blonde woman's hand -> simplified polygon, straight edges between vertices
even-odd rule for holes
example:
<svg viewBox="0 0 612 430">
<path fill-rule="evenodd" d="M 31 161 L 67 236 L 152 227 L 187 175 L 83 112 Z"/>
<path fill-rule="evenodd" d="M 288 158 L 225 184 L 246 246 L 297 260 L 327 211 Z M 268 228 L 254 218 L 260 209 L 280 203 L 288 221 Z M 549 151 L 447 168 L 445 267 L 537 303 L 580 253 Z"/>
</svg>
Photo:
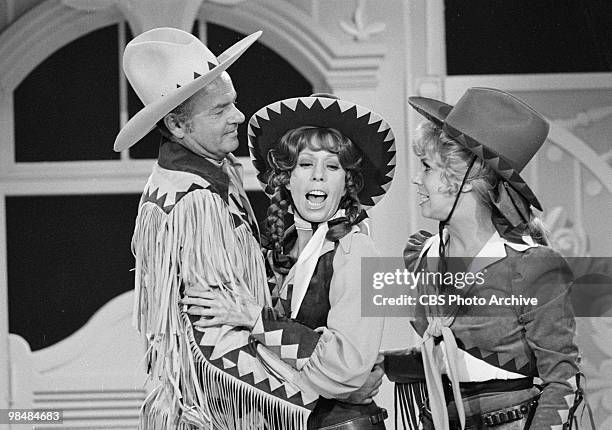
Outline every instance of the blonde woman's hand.
<svg viewBox="0 0 612 430">
<path fill-rule="evenodd" d="M 356 404 L 368 404 L 372 402 L 374 397 L 379 393 L 379 390 L 382 383 L 382 378 L 384 374 L 384 371 L 382 367 L 382 358 L 380 355 L 363 385 L 357 390 L 350 394 L 346 401 L 346 402 Z"/>
</svg>

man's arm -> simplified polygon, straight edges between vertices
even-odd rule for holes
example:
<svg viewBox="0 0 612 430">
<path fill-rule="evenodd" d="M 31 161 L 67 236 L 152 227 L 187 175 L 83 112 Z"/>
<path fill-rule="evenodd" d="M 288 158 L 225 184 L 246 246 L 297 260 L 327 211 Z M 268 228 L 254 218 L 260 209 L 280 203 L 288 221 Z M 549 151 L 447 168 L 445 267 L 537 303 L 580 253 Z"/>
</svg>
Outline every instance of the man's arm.
<svg viewBox="0 0 612 430">
<path fill-rule="evenodd" d="M 243 308 L 227 296 L 220 300 L 221 293 L 214 291 L 198 294 L 199 298 L 190 298 L 183 303 L 209 308 L 192 308 L 187 312 L 212 318 L 196 322 L 202 327 L 231 322 L 235 325 L 251 327 L 252 336 L 276 352 L 282 360 L 299 369 L 300 382 L 309 385 L 326 398 L 343 398 L 355 403 L 368 402 L 380 385 L 382 369 L 377 369 L 378 355 L 383 326 L 383 318 L 362 318 L 360 302 L 360 273 L 361 258 L 376 255 L 372 242 L 366 235 L 357 234 L 352 242 L 350 253 L 339 247 L 334 260 L 334 273 L 330 287 L 330 308 L 327 327 L 315 331 L 283 315 L 274 309 L 265 308 L 258 314 L 258 309 L 246 299 Z"/>
</svg>

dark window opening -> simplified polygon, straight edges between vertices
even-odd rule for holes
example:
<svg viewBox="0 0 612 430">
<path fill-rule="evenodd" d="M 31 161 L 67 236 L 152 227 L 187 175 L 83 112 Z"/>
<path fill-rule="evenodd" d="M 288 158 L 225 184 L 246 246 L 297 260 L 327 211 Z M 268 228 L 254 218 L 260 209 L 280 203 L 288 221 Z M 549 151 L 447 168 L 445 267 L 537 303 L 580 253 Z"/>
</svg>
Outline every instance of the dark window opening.
<svg viewBox="0 0 612 430">
<path fill-rule="evenodd" d="M 521 0 L 445 0 L 447 71 L 449 75 L 502 74 L 612 72 L 612 31 L 609 26 L 612 21 L 612 3 L 608 0 L 543 0 L 539 1 Z"/>
<path fill-rule="evenodd" d="M 97 160 L 119 159 L 119 155 L 113 151 L 113 142 L 119 130 L 119 79 L 117 25 L 112 25 L 92 32 L 66 45 L 47 58 L 24 79 L 14 92 L 15 162 L 22 162 Z"/>
<path fill-rule="evenodd" d="M 34 196 L 6 197 L 9 332 L 25 337 L 33 351 L 48 347 L 67 337 L 83 326 L 96 311 L 111 299 L 134 288 L 134 276 L 131 270 L 134 266 L 130 245 L 140 195 L 78 195 L 74 196 Z"/>
</svg>

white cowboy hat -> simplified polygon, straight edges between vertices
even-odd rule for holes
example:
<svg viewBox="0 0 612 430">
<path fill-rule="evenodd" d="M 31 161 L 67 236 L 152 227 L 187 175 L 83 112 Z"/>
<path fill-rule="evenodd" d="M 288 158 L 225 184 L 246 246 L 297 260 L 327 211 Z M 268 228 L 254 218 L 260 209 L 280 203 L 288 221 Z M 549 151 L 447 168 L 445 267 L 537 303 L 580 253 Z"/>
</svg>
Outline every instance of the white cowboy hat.
<svg viewBox="0 0 612 430">
<path fill-rule="evenodd" d="M 213 81 L 242 55 L 261 35 L 261 31 L 256 32 L 239 41 L 217 57 L 197 38 L 187 32 L 174 28 L 156 28 L 141 34 L 127 44 L 123 57 L 123 68 L 128 80 L 145 107 L 130 119 L 120 131 L 114 143 L 114 150 L 118 152 L 129 148 L 141 139 L 167 114 L 198 91 Z"/>
</svg>

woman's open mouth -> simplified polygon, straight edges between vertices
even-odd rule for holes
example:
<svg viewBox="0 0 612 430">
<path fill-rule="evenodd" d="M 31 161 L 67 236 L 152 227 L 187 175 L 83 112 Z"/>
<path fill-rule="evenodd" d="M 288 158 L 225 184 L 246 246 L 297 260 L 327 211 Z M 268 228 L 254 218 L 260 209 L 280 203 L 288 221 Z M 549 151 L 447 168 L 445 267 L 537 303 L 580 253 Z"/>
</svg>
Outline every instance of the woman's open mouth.
<svg viewBox="0 0 612 430">
<path fill-rule="evenodd" d="M 305 194 L 307 206 L 312 209 L 316 209 L 321 208 L 324 204 L 328 196 L 325 192 L 318 190 L 314 190 L 309 192 Z"/>
<path fill-rule="evenodd" d="M 428 201 L 429 201 L 430 197 L 429 195 L 420 191 L 417 191 L 417 193 L 419 197 L 418 205 L 421 206 Z"/>
</svg>

